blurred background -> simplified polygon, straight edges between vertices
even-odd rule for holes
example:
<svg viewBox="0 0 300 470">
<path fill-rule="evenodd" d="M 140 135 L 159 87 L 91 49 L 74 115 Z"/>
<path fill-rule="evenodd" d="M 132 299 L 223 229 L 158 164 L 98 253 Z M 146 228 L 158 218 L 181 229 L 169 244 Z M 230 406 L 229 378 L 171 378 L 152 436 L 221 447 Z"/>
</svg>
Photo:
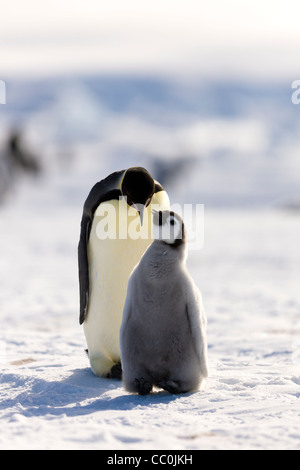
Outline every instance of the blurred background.
<svg viewBox="0 0 300 470">
<path fill-rule="evenodd" d="M 53 0 L 46 2 L 35 0 L 0 0 L 0 364 L 4 371 L 0 377 L 4 400 L 5 442 L 17 449 L 16 442 L 32 446 L 38 432 L 40 446 L 95 445 L 99 448 L 122 448 L 145 442 L 150 449 L 149 418 L 155 444 L 161 437 L 161 414 L 156 404 L 152 410 L 160 421 L 147 414 L 141 421 L 147 423 L 144 437 L 135 414 L 116 420 L 118 403 L 122 403 L 119 412 L 126 412 L 126 401 L 116 401 L 118 390 L 112 385 L 92 385 L 85 368 L 89 368 L 83 331 L 79 326 L 79 301 L 77 251 L 83 204 L 92 186 L 111 172 L 134 165 L 144 166 L 165 186 L 173 204 L 204 204 L 204 220 L 200 219 L 200 233 L 204 232 L 204 249 L 189 251 L 188 268 L 202 292 L 208 319 L 209 360 L 211 369 L 206 406 L 201 395 L 198 408 L 191 400 L 190 441 L 159 441 L 161 446 L 182 449 L 184 444 L 202 445 L 204 435 L 217 447 L 218 436 L 236 436 L 232 448 L 246 447 L 273 448 L 282 441 L 299 448 L 300 318 L 299 276 L 300 256 L 300 105 L 293 104 L 293 82 L 300 79 L 300 0 Z M 90 411 L 103 411 L 99 397 L 102 393 L 113 422 Z M 199 441 L 194 423 L 197 413 L 201 418 Z M 187 399 L 177 411 L 188 412 Z M 171 424 L 177 432 L 179 413 Z M 59 414 L 68 418 L 70 433 Z M 65 415 L 64 402 L 72 414 Z"/>
<path fill-rule="evenodd" d="M 253 0 L 249 2 L 234 0 L 167 0 L 159 1 L 121 0 L 53 1 L 47 5 L 36 0 L 0 2 L 0 78 L 5 84 L 6 104 L 0 104 L 0 205 L 10 204 L 34 190 L 34 203 L 77 205 L 81 206 L 91 186 L 112 171 L 137 164 L 147 167 L 168 189 L 174 203 L 203 203 L 208 207 L 283 207 L 295 210 L 300 207 L 300 173 L 299 169 L 300 129 L 300 107 L 292 103 L 292 82 L 300 77 L 299 63 L 300 35 L 299 21 L 300 5 L 296 0 Z"/>
</svg>

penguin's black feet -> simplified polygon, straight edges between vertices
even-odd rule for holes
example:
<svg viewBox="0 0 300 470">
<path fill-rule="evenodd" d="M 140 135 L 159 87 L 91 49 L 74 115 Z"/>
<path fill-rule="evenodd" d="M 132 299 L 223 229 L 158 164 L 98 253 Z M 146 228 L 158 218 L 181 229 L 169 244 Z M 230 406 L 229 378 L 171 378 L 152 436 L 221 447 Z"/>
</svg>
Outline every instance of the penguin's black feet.
<svg viewBox="0 0 300 470">
<path fill-rule="evenodd" d="M 169 380 L 163 381 L 165 380 L 161 381 L 157 384 L 157 387 L 161 388 L 167 391 L 172 394 L 176 394 L 183 393 L 182 389 L 179 384 L 180 383 Z"/>
<path fill-rule="evenodd" d="M 110 372 L 109 374 L 109 378 L 122 379 L 122 370 L 121 363 L 117 363 L 112 367 Z"/>
<path fill-rule="evenodd" d="M 152 390 L 152 385 L 143 378 L 139 378 L 141 379 L 135 379 L 135 386 L 137 391 L 139 395 L 145 395 L 150 394 L 150 393 Z"/>
</svg>

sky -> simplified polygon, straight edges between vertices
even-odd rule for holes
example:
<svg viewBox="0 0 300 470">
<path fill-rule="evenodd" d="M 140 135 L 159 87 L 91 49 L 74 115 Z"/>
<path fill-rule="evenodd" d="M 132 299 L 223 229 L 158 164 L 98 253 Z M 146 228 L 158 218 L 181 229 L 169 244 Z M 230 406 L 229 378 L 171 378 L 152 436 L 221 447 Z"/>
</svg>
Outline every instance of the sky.
<svg viewBox="0 0 300 470">
<path fill-rule="evenodd" d="M 53 0 L 47 3 L 36 0 L 0 0 L 0 78 L 11 74 L 36 75 L 47 75 L 70 73 L 131 73 L 171 75 L 185 77 L 198 76 L 224 78 L 232 77 L 265 80 L 294 80 L 300 77 L 299 66 L 300 34 L 299 21 L 300 5 L 298 0 L 204 0 L 107 0 Z"/>
</svg>

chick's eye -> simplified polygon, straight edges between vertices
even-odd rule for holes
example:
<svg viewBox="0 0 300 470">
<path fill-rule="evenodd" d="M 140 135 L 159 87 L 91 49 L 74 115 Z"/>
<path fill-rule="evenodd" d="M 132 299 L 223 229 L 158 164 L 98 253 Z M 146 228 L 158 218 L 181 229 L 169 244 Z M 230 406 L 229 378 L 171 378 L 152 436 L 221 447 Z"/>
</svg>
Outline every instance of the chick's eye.
<svg viewBox="0 0 300 470">
<path fill-rule="evenodd" d="M 175 225 L 175 221 L 174 218 L 171 218 L 170 221 L 170 225 L 174 226 Z"/>
</svg>

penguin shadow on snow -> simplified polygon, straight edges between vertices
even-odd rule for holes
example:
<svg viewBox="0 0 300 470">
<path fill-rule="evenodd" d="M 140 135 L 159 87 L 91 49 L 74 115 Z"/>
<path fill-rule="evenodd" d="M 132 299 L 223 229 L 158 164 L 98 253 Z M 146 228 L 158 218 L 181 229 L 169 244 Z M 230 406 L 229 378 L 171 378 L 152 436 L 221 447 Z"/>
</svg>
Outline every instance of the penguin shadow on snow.
<svg viewBox="0 0 300 470">
<path fill-rule="evenodd" d="M 96 377 L 89 368 L 83 369 L 75 369 L 69 376 L 62 380 L 52 381 L 36 377 L 30 379 L 12 373 L 4 374 L 1 379 L 1 383 L 11 384 L 18 387 L 21 391 L 12 398 L 7 398 L 0 401 L 0 410 L 8 410 L 15 407 L 22 408 L 21 414 L 28 417 L 33 416 L 39 416 L 53 415 L 55 416 L 64 415 L 71 417 L 90 414 L 99 411 L 114 410 L 112 411 L 125 410 L 133 410 L 139 407 L 143 406 L 147 407 L 162 404 L 167 404 L 175 400 L 180 399 L 181 395 L 172 395 L 165 391 L 158 391 L 146 396 L 135 395 L 127 393 L 124 388 L 121 380 L 115 379 L 109 379 Z M 193 393 L 184 394 L 185 398 Z"/>
<path fill-rule="evenodd" d="M 76 403 L 76 407 L 71 410 L 67 409 L 64 412 L 73 416 L 88 414 L 102 410 L 103 411 L 110 410 L 114 411 L 123 410 L 133 410 L 141 406 L 145 407 L 158 405 L 163 403 L 166 404 L 178 399 L 182 396 L 186 397 L 194 394 L 192 393 L 181 395 L 173 395 L 163 390 L 158 389 L 146 396 L 128 393 L 125 389 L 121 380 L 115 379 L 100 378 L 94 375 L 90 368 L 74 370 L 73 374 L 62 382 L 67 386 L 78 387 L 81 391 L 74 402 Z M 92 400 L 90 403 L 81 405 L 75 402 L 79 399 L 86 400 Z M 72 399 L 69 405 L 74 401 Z M 113 395 L 118 394 L 117 397 Z"/>
</svg>

